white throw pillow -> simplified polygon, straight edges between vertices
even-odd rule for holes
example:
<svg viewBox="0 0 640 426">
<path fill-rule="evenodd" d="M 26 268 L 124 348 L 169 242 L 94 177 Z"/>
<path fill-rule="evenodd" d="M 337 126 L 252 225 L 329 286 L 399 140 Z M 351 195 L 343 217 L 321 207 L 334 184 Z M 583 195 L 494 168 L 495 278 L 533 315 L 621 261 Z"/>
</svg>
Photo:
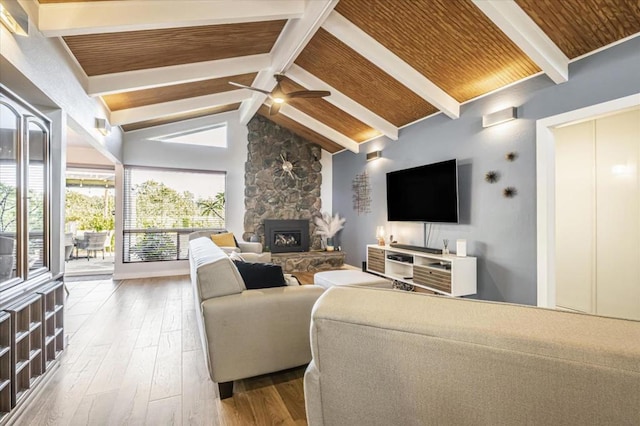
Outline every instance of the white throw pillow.
<svg viewBox="0 0 640 426">
<path fill-rule="evenodd" d="M 286 282 L 287 284 L 287 286 L 296 286 L 300 285 L 298 279 L 291 274 L 283 274 Z"/>
</svg>

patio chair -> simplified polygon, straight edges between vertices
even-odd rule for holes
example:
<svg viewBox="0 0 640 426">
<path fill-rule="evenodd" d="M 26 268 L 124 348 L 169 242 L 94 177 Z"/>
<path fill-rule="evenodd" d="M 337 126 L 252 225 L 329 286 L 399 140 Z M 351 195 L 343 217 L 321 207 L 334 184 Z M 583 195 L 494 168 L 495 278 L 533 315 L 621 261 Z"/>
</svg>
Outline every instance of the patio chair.
<svg viewBox="0 0 640 426">
<path fill-rule="evenodd" d="M 95 257 L 98 251 L 102 251 L 102 257 L 104 260 L 105 248 L 105 242 L 108 235 L 108 231 L 104 231 L 100 232 L 84 232 L 84 240 L 76 240 L 76 257 L 78 257 L 78 250 L 82 249 L 86 250 L 87 256 L 88 261 L 91 253 L 92 251 Z"/>
<path fill-rule="evenodd" d="M 70 260 L 73 250 L 74 244 L 74 240 L 73 233 L 69 232 L 64 234 L 65 257 L 65 262 Z"/>
</svg>

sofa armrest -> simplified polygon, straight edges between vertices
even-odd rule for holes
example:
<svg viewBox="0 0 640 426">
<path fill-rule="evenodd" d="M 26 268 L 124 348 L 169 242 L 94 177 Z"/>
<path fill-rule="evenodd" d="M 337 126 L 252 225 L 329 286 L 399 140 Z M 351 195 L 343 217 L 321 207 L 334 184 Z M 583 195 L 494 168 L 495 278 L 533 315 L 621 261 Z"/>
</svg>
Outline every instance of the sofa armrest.
<svg viewBox="0 0 640 426">
<path fill-rule="evenodd" d="M 241 250 L 241 252 L 246 253 L 262 253 L 263 249 L 262 248 L 262 244 L 259 242 L 252 242 L 238 241 L 238 245 Z"/>
<path fill-rule="evenodd" d="M 311 359 L 309 332 L 312 306 L 324 290 L 320 287 L 309 285 L 249 290 L 237 294 L 205 300 L 202 304 L 207 362 L 212 380 L 219 383 L 231 381 L 295 367 L 308 363 Z"/>
</svg>

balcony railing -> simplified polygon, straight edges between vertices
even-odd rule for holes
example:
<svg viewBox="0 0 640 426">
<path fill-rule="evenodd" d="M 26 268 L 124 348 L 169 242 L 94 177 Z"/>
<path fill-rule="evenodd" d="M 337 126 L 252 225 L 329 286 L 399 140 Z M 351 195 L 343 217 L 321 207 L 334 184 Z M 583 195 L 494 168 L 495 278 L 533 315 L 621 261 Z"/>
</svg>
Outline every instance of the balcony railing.
<svg viewBox="0 0 640 426">
<path fill-rule="evenodd" d="M 170 229 L 132 229 L 123 231 L 123 263 L 148 262 L 188 260 L 188 235 L 193 232 L 207 230 L 202 228 L 174 228 Z M 220 231 L 220 229 L 211 229 L 212 232 L 216 231 Z"/>
</svg>

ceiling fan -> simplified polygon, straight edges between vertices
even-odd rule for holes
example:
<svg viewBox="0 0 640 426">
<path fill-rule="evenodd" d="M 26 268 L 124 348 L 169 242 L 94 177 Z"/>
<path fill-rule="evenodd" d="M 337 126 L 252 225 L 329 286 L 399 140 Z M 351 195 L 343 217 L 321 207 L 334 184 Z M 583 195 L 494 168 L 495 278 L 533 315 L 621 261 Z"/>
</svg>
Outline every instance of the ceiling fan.
<svg viewBox="0 0 640 426">
<path fill-rule="evenodd" d="M 257 88 L 248 86 L 233 82 L 229 82 L 229 84 L 242 88 L 252 90 L 267 95 L 272 101 L 269 112 L 270 116 L 276 115 L 279 111 L 283 103 L 286 103 L 289 99 L 300 98 L 320 98 L 330 96 L 331 92 L 322 90 L 303 90 L 286 93 L 282 90 L 281 83 L 284 79 L 285 75 L 280 73 L 278 74 L 274 74 L 274 78 L 276 79 L 277 83 L 275 87 L 271 92 Z"/>
</svg>

